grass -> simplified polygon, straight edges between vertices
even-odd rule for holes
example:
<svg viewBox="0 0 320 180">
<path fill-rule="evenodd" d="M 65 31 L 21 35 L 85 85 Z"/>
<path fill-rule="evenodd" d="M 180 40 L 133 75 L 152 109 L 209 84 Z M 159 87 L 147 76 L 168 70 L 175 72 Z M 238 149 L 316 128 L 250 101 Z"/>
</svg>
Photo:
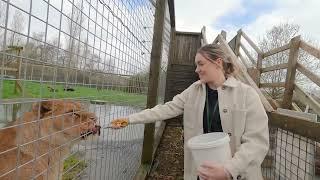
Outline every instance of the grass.
<svg viewBox="0 0 320 180">
<path fill-rule="evenodd" d="M 76 154 L 73 154 L 64 161 L 63 169 L 64 173 L 65 171 L 69 171 L 62 175 L 62 180 L 71 180 L 75 178 L 79 173 L 87 167 L 87 165 L 85 161 L 83 160 L 79 160 L 79 159 Z"/>
<path fill-rule="evenodd" d="M 20 84 L 25 87 L 26 91 L 24 98 L 38 98 L 42 97 L 43 98 L 78 98 L 82 97 L 91 100 L 95 100 L 106 101 L 113 104 L 123 104 L 144 107 L 146 103 L 146 95 L 139 94 L 133 93 L 128 93 L 123 91 L 117 90 L 108 90 L 104 89 L 99 91 L 95 88 L 86 87 L 82 86 L 74 86 L 75 91 L 63 91 L 63 85 L 56 85 L 55 88 L 58 92 L 50 92 L 48 86 L 54 87 L 49 84 L 41 84 L 37 82 L 32 82 L 26 81 Z M 3 80 L 3 99 L 10 99 L 22 97 L 22 94 L 18 93 L 14 93 L 15 81 L 11 80 Z"/>
</svg>

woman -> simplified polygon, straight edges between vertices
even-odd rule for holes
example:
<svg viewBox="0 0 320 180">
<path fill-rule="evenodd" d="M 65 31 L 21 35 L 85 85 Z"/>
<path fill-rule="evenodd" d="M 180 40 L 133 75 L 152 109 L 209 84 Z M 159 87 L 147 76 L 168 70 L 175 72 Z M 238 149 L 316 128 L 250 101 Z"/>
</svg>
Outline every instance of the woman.
<svg viewBox="0 0 320 180">
<path fill-rule="evenodd" d="M 204 180 L 244 179 L 251 180 L 258 180 L 263 179 L 261 171 L 261 164 L 268 150 L 269 144 L 268 123 L 268 119 L 259 97 L 255 90 L 251 87 L 235 79 L 232 75 L 234 72 L 234 67 L 230 58 L 226 56 L 220 45 L 214 44 L 210 44 L 202 47 L 198 50 L 195 58 L 195 62 L 197 67 L 195 71 L 199 76 L 200 80 L 194 83 L 181 93 L 175 96 L 172 101 L 168 102 L 163 105 L 158 105 L 153 108 L 144 110 L 138 113 L 130 115 L 128 118 L 123 118 L 117 119 L 112 122 L 114 128 L 120 128 L 126 126 L 127 124 L 146 123 L 172 118 L 183 113 L 184 115 L 184 167 L 184 179 L 189 180 L 196 180 L 197 176 Z M 216 164 L 212 162 L 204 162 L 197 170 L 192 159 L 191 153 L 185 143 L 192 137 L 205 133 L 222 131 L 228 133 L 230 137 L 230 144 L 232 155 L 232 159 L 223 164 Z"/>
</svg>

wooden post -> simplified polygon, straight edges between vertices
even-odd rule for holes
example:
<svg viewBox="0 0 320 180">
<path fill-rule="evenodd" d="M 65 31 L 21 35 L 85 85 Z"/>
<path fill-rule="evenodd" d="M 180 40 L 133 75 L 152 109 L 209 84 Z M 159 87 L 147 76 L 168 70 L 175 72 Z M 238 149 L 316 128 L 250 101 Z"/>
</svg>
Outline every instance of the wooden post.
<svg viewBox="0 0 320 180">
<path fill-rule="evenodd" d="M 153 108 L 157 103 L 158 90 L 159 74 L 161 62 L 162 52 L 163 38 L 165 18 L 165 9 L 167 0 L 157 0 L 156 5 L 155 17 L 154 28 L 153 41 L 151 55 L 150 67 L 149 82 L 147 102 L 147 108 Z M 142 164 L 151 164 L 153 159 L 153 151 L 154 139 L 155 123 L 149 123 L 145 125 L 144 133 L 144 137 L 142 153 L 142 158 L 141 160 Z"/>
<path fill-rule="evenodd" d="M 176 31 L 175 27 L 171 27 L 170 45 L 169 52 L 167 73 L 172 71 L 173 66 L 172 63 L 176 57 L 175 53 L 176 49 Z M 169 84 L 169 77 L 167 74 L 166 82 L 165 98 L 164 101 L 167 102 L 173 99 L 170 97 L 169 92 L 171 88 L 170 86 L 166 86 Z M 203 41 L 204 45 L 205 44 L 208 43 Z M 207 40 L 205 39 L 204 39 L 202 40 Z"/>
<path fill-rule="evenodd" d="M 19 92 L 22 93 L 22 87 L 20 82 L 21 74 L 21 68 L 22 58 L 20 57 L 17 58 L 16 73 L 15 87 L 14 92 L 15 94 Z M 22 49 L 23 51 L 23 47 L 17 46 L 13 46 L 9 47 L 16 51 L 18 56 L 20 56 L 21 52 Z"/>
<path fill-rule="evenodd" d="M 259 88 L 260 86 L 260 80 L 262 67 L 263 53 L 258 53 L 257 62 L 257 73 L 255 78 L 254 78 L 255 80 L 255 82 Z"/>
<path fill-rule="evenodd" d="M 300 40 L 300 36 L 297 36 L 290 40 L 290 50 L 289 55 L 288 66 L 285 84 L 285 88 L 283 100 L 282 104 L 282 108 L 289 109 L 290 109 L 292 105 L 292 101 L 294 86 L 296 72 L 296 68 L 299 52 Z"/>
<path fill-rule="evenodd" d="M 227 32 L 223 30 L 222 29 L 221 34 L 224 39 L 225 41 L 226 39 L 227 33 L 225 33 Z"/>
<path fill-rule="evenodd" d="M 205 45 L 208 44 L 206 36 L 206 28 L 204 25 L 201 30 L 201 36 L 202 34 L 201 41 L 201 45 Z M 175 27 L 170 28 L 173 29 L 175 29 Z M 175 35 L 175 32 L 174 33 Z M 172 36 L 172 33 L 171 34 Z"/>
<path fill-rule="evenodd" d="M 241 39 L 242 31 L 240 28 L 237 32 L 235 46 L 235 51 L 234 51 L 236 56 L 239 57 L 240 52 L 239 54 Z"/>
</svg>

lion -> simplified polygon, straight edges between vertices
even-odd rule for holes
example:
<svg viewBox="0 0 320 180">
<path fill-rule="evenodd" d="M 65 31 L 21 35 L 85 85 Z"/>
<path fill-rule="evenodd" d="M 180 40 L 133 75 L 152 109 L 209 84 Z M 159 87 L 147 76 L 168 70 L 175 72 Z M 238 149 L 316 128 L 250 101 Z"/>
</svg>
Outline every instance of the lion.
<svg viewBox="0 0 320 180">
<path fill-rule="evenodd" d="M 70 150 L 72 146 L 89 135 L 100 134 L 100 127 L 96 115 L 85 110 L 79 102 L 62 100 L 49 100 L 33 104 L 32 112 L 27 112 L 21 117 L 4 128 L 0 130 L 0 179 L 17 179 L 21 180 L 28 179 L 46 180 L 61 179 L 63 168 L 63 160 L 70 154 Z"/>
</svg>

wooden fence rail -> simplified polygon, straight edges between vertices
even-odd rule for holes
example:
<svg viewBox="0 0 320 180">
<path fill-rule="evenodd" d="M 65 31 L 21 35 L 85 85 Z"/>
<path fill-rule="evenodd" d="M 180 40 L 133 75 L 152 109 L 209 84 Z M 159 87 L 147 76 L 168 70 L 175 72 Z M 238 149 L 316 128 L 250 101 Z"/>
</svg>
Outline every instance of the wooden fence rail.
<svg viewBox="0 0 320 180">
<path fill-rule="evenodd" d="M 262 52 L 255 44 L 250 38 L 247 34 L 240 29 L 237 35 L 233 38 L 241 39 L 242 36 L 254 50 L 258 55 L 256 60 L 252 57 L 247 49 L 242 42 L 236 42 L 243 51 L 253 65 L 256 65 L 256 71 L 260 73 L 255 73 L 256 77 L 251 78 L 258 80 L 257 84 L 260 88 L 264 88 L 268 87 L 270 88 L 285 87 L 284 95 L 281 106 L 288 109 L 292 108 L 292 97 L 294 92 L 297 88 L 295 85 L 296 70 L 300 72 L 319 87 L 320 87 L 320 77 L 316 74 L 308 69 L 298 61 L 299 48 L 305 51 L 309 54 L 319 59 L 320 59 L 320 50 L 307 43 L 300 38 L 300 36 L 295 37 L 288 43 L 279 47 L 270 50 L 266 52 Z M 260 81 L 260 77 L 262 73 L 273 72 L 282 69 L 287 69 L 286 82 L 262 83 Z M 289 58 L 287 63 L 283 63 L 266 67 L 262 67 L 262 63 L 267 57 L 283 52 L 289 50 Z M 320 115 L 319 107 L 315 100 L 311 96 L 304 92 L 299 87 L 298 91 L 300 96 L 302 91 L 304 98 L 300 98 L 303 104 L 311 108 L 315 112 Z M 235 53 L 239 57 L 241 61 L 247 68 L 252 67 L 248 63 L 244 56 L 239 51 L 237 54 L 237 50 L 235 46 Z"/>
</svg>

